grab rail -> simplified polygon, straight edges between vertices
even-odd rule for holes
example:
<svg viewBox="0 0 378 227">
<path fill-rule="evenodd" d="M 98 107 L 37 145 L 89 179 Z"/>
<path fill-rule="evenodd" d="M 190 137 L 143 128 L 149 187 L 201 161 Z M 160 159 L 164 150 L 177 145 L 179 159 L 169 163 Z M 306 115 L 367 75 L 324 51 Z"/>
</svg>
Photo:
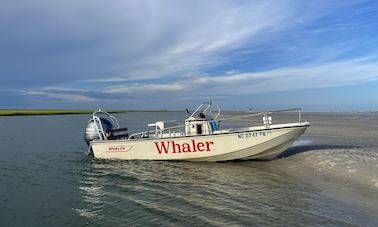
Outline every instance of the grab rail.
<svg viewBox="0 0 378 227">
<path fill-rule="evenodd" d="M 294 108 L 292 109 L 286 109 L 278 110 L 266 111 L 262 111 L 257 113 L 246 115 L 233 117 L 221 119 L 217 120 L 220 121 L 226 121 L 235 119 L 239 119 L 251 117 L 255 116 L 266 115 L 274 113 L 285 112 L 298 111 L 298 122 L 301 122 L 301 108 Z"/>
<path fill-rule="evenodd" d="M 238 116 L 227 118 L 216 120 L 207 121 L 205 122 L 210 122 L 214 121 L 218 123 L 219 124 L 220 122 L 229 121 L 237 119 L 241 119 L 256 116 L 262 116 L 267 117 L 271 114 L 273 113 L 286 112 L 298 111 L 298 123 L 301 123 L 301 108 L 294 108 L 292 109 L 275 110 L 269 111 L 264 111 L 257 113 L 240 116 Z M 160 136 L 164 134 L 164 132 L 168 132 L 169 135 L 179 133 L 177 134 L 184 135 L 191 135 L 186 133 L 183 134 L 181 130 L 177 132 L 176 131 L 170 132 L 173 130 L 178 129 L 183 129 L 185 132 L 185 128 L 188 124 L 184 124 L 186 125 L 181 125 L 160 129 L 149 130 L 141 132 L 138 132 L 130 135 L 128 139 L 133 139 L 137 136 L 149 135 L 153 133 L 154 133 L 157 138 L 160 134 Z M 264 125 L 268 127 L 271 123 L 271 119 L 265 118 L 263 126 Z M 214 132 L 210 130 L 206 130 L 203 134 L 210 134 L 214 133 Z M 189 123 L 189 126 L 192 125 L 198 124 L 196 123 Z"/>
<path fill-rule="evenodd" d="M 107 140 L 107 137 L 102 126 L 101 120 L 100 117 L 96 116 L 98 114 L 102 114 L 106 115 L 111 122 L 115 129 L 119 129 L 120 127 L 118 120 L 113 116 L 106 112 L 99 109 L 99 110 L 94 112 L 92 115 L 93 121 L 100 140 Z"/>
</svg>

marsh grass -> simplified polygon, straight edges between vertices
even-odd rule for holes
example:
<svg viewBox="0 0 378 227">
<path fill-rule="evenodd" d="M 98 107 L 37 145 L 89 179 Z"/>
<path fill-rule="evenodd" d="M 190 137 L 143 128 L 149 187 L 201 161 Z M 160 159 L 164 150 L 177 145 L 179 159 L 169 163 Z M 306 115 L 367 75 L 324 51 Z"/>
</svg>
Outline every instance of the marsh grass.
<svg viewBox="0 0 378 227">
<path fill-rule="evenodd" d="M 0 109 L 0 116 L 21 116 L 26 115 L 24 116 L 31 115 L 57 115 L 76 114 L 89 114 L 93 113 L 93 110 L 53 110 L 43 109 L 39 110 L 35 109 Z M 161 110 L 104 110 L 110 113 L 114 113 L 135 112 L 168 112 L 168 110 L 163 109 Z"/>
</svg>

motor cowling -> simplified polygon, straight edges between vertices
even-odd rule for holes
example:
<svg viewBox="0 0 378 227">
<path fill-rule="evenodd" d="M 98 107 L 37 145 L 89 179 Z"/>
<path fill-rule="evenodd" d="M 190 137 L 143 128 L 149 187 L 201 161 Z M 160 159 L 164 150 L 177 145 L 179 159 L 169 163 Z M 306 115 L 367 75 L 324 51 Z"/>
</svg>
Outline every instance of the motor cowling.
<svg viewBox="0 0 378 227">
<path fill-rule="evenodd" d="M 90 142 L 97 139 L 100 139 L 99 134 L 94 121 L 93 119 L 92 119 L 88 121 L 85 132 L 84 137 L 85 140 L 87 144 L 88 146 Z M 110 132 L 112 131 L 114 127 L 110 121 L 106 119 L 102 118 L 100 118 L 101 124 L 104 131 L 105 132 Z"/>
</svg>

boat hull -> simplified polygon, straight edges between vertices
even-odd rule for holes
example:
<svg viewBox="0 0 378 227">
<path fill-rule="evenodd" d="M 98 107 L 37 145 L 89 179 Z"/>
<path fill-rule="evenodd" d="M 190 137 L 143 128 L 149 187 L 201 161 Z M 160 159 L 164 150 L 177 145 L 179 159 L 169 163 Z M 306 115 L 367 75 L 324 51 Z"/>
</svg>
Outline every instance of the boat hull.
<svg viewBox="0 0 378 227">
<path fill-rule="evenodd" d="M 95 158 L 106 159 L 137 160 L 174 160 L 197 161 L 215 161 L 248 160 L 252 159 L 263 160 L 268 160 L 275 157 L 287 149 L 306 129 L 310 125 L 307 123 L 295 123 L 288 125 L 274 125 L 268 128 L 263 128 L 256 130 L 251 130 L 196 136 L 191 136 L 168 138 L 152 138 L 136 140 L 120 140 L 92 141 L 90 145 Z"/>
</svg>

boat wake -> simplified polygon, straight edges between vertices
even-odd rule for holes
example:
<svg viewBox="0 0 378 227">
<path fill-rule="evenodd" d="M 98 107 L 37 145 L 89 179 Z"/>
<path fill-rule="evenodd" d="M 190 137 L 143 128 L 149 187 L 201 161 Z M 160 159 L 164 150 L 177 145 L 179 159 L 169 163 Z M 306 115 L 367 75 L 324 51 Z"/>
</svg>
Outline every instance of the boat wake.
<svg viewBox="0 0 378 227">
<path fill-rule="evenodd" d="M 373 223 L 376 219 L 368 217 L 364 214 L 359 217 L 355 215 L 353 220 L 344 218 L 353 215 L 353 211 L 324 196 L 312 187 L 305 187 L 293 178 L 286 177 L 269 167 L 270 163 L 280 162 L 285 159 L 268 162 L 242 162 L 238 161 L 230 162 L 213 162 L 209 163 L 140 161 L 114 161 L 92 159 L 81 173 L 83 177 L 80 189 L 87 206 L 74 210 L 90 224 L 96 223 L 107 226 L 116 223 L 120 223 L 152 225 L 174 226 L 173 222 L 183 226 L 220 226 L 225 224 L 247 226 L 253 225 L 272 226 L 281 226 L 283 222 L 293 226 L 302 223 L 306 225 L 326 225 L 349 226 L 359 223 Z M 296 157 L 289 156 L 286 160 Z"/>
<path fill-rule="evenodd" d="M 311 142 L 311 140 L 300 140 L 280 156 L 280 158 L 272 162 L 272 168 L 278 168 L 278 170 L 307 184 L 309 184 L 318 188 L 330 196 L 338 198 L 347 203 L 356 205 L 356 201 L 360 206 L 371 208 L 374 210 L 378 210 L 378 155 L 377 148 L 371 147 L 363 147 L 351 145 L 316 144 Z"/>
<path fill-rule="evenodd" d="M 322 144 L 315 144 L 310 140 L 299 140 L 295 142 L 294 142 L 292 146 L 284 152 L 277 157 L 279 160 L 279 158 L 283 158 L 302 153 L 312 151 L 321 151 L 325 150 L 332 151 L 342 150 L 349 149 L 356 149 L 360 148 L 358 146 L 346 145 L 342 145 Z"/>
</svg>

